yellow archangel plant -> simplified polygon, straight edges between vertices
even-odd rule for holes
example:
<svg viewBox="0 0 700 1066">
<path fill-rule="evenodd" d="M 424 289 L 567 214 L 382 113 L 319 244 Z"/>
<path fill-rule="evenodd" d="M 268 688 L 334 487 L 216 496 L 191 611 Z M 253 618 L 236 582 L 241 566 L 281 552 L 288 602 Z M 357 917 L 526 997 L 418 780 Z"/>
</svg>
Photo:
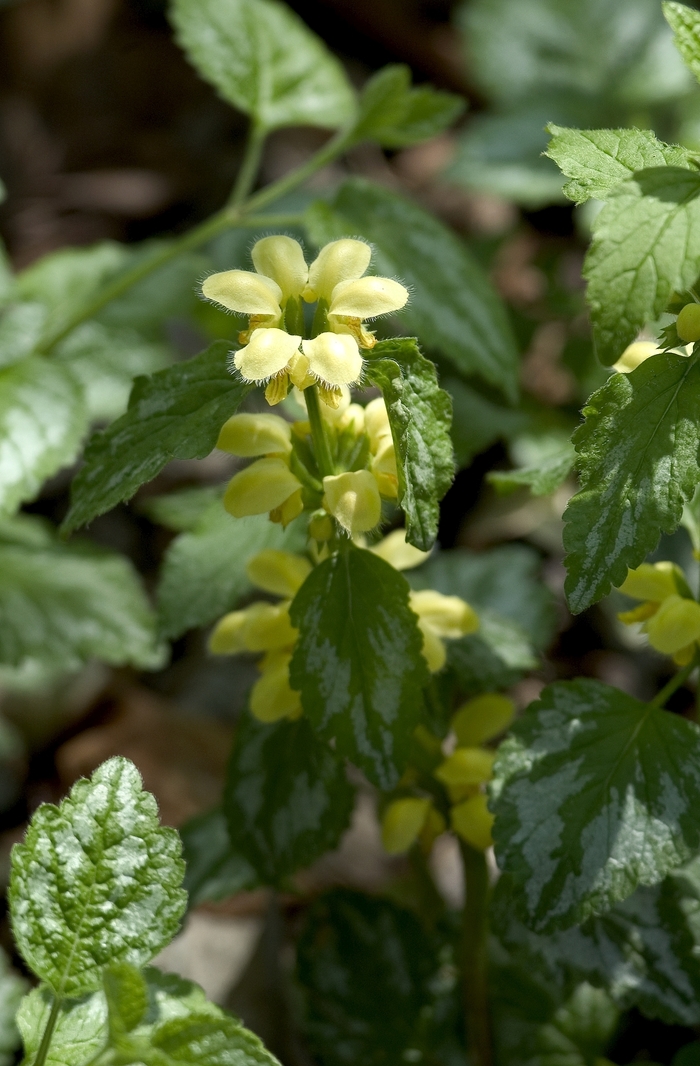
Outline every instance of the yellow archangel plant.
<svg viewBox="0 0 700 1066">
<path fill-rule="evenodd" d="M 209 648 L 213 654 L 264 653 L 258 664 L 262 674 L 251 690 L 250 710 L 260 721 L 271 722 L 287 717 L 293 719 L 299 717 L 302 711 L 299 693 L 292 689 L 289 682 L 289 666 L 298 634 L 290 622 L 289 609 L 291 601 L 312 569 L 312 563 L 304 556 L 276 549 L 267 549 L 250 558 L 245 569 L 252 584 L 266 593 L 283 598 L 279 603 L 260 601 L 226 615 L 218 622 L 210 637 Z M 440 670 L 447 659 L 443 640 L 460 637 L 475 631 L 479 624 L 477 613 L 462 599 L 429 590 L 412 594 L 411 603 L 424 639 L 423 654 L 431 670 Z M 371 550 L 400 571 L 420 565 L 428 555 L 406 543 L 404 530 L 396 530 Z"/>
<path fill-rule="evenodd" d="M 406 288 L 393 279 L 365 275 L 370 263 L 372 249 L 363 241 L 347 238 L 328 243 L 309 267 L 300 244 L 289 236 L 277 235 L 260 239 L 251 250 L 255 271 L 231 270 L 212 274 L 202 284 L 203 297 L 233 312 L 249 316 L 248 328 L 240 333 L 239 340 L 244 346 L 233 356 L 233 365 L 244 380 L 265 386 L 266 401 L 274 406 L 287 396 L 291 383 L 302 390 L 316 383 L 322 401 L 337 408 L 343 387 L 359 382 L 364 361 L 360 350 L 373 348 L 375 336 L 365 328 L 364 321 L 402 309 L 409 296 Z M 310 337 L 305 337 L 303 303 L 317 303 Z"/>
<path fill-rule="evenodd" d="M 346 533 L 356 535 L 372 530 L 381 520 L 381 498 L 396 499 L 398 489 L 395 450 L 385 404 L 382 398 L 373 399 L 366 407 L 350 402 L 349 391 L 344 386 L 338 408 L 322 406 L 322 415 L 331 452 L 339 473 L 322 476 L 316 466 L 309 421 L 288 422 L 275 414 L 240 414 L 232 416 L 223 427 L 218 440 L 218 448 L 239 457 L 256 459 L 251 465 L 235 474 L 228 486 L 224 498 L 224 506 L 235 518 L 268 512 L 271 520 L 286 525 L 306 509 L 317 513 L 309 531 L 315 540 L 329 540 L 333 533 L 333 526 L 318 520 L 325 516 L 334 518 Z"/>
<path fill-rule="evenodd" d="M 700 638 L 700 605 L 693 597 L 682 569 L 676 564 L 669 561 L 662 561 L 652 564 L 646 562 L 635 570 L 630 570 L 624 583 L 620 586 L 619 591 L 631 598 L 643 601 L 634 609 L 620 613 L 618 618 L 627 625 L 641 623 L 652 647 L 661 652 L 673 656 L 676 665 L 684 666 L 690 663 L 697 651 Z"/>
</svg>

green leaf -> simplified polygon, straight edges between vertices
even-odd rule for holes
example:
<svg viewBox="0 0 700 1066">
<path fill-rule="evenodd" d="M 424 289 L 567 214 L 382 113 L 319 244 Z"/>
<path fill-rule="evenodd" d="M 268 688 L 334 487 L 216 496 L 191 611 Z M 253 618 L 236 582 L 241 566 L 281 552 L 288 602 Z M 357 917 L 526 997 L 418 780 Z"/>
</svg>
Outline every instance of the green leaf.
<svg viewBox="0 0 700 1066">
<path fill-rule="evenodd" d="M 155 1028 L 150 1037 L 149 1048 L 158 1053 L 159 1060 L 169 1066 L 180 1064 L 184 1066 L 279 1066 L 276 1059 L 268 1052 L 257 1036 L 243 1027 L 237 1019 L 223 1014 L 217 1017 L 204 1013 L 172 1019 Z"/>
<path fill-rule="evenodd" d="M 700 1066 L 700 1042 L 694 1042 L 687 1045 L 680 1050 L 673 1059 L 672 1066 Z"/>
<path fill-rule="evenodd" d="M 456 95 L 437 91 L 431 87 L 411 88 L 411 69 L 403 64 L 393 64 L 384 67 L 368 80 L 360 96 L 357 119 L 353 131 L 354 140 L 371 139 L 386 147 L 397 148 L 421 142 L 435 136 L 454 123 L 466 107 L 464 100 Z"/>
<path fill-rule="evenodd" d="M 673 291 L 684 291 L 694 283 L 700 272 L 700 173 L 676 166 L 641 169 L 633 178 L 612 190 L 593 227 L 593 242 L 586 258 L 584 273 L 589 282 L 587 296 L 591 313 L 597 355 L 605 366 L 613 364 L 646 323 L 657 318 L 663 311 Z"/>
<path fill-rule="evenodd" d="M 700 1017 L 700 963 L 698 959 L 700 892 L 698 859 L 667 877 L 660 885 L 639 888 L 628 899 L 613 906 L 609 912 L 566 930 L 544 936 L 528 930 L 516 916 L 518 893 L 507 875 L 495 891 L 491 914 L 492 928 L 502 944 L 517 957 L 526 969 L 539 975 L 547 987 L 559 989 L 567 996 L 581 979 L 605 989 L 621 1009 L 639 1008 L 647 1017 L 658 1018 L 669 1024 L 694 1026 Z"/>
<path fill-rule="evenodd" d="M 103 994 L 93 994 L 62 1002 L 46 1060 L 47 1066 L 83 1066 L 91 1061 L 104 1047 L 107 1035 L 107 1007 Z M 17 1016 L 17 1023 L 24 1045 L 27 1066 L 35 1060 L 51 1013 L 54 997 L 49 989 L 43 985 L 32 990 L 22 1001 Z"/>
<path fill-rule="evenodd" d="M 4 308 L 0 317 L 0 367 L 10 366 L 24 358 L 32 352 L 41 335 L 47 311 L 40 303 L 26 302 L 11 302 Z"/>
<path fill-rule="evenodd" d="M 638 170 L 667 166 L 692 169 L 691 154 L 687 149 L 659 141 L 650 130 L 628 129 L 610 129 L 590 130 L 570 129 L 550 124 L 547 129 L 551 136 L 546 155 L 556 162 L 563 174 L 570 179 L 564 186 L 564 193 L 576 203 L 582 203 L 593 197 L 604 201 L 615 187 L 633 177 Z"/>
<path fill-rule="evenodd" d="M 15 1059 L 15 1052 L 19 1044 L 19 1033 L 16 1026 L 15 1017 L 26 986 L 24 980 L 12 971 L 7 960 L 5 953 L 0 948 L 0 1066 L 11 1066 Z"/>
<path fill-rule="evenodd" d="M 460 1046 L 462 1021 L 452 946 L 436 934 L 429 934 L 414 915 L 389 901 L 340 888 L 321 897 L 309 908 L 297 950 L 297 980 L 302 988 L 305 1011 L 303 1025 L 312 1050 L 324 1066 L 397 1066 L 401 1063 L 420 1062 L 435 1066 L 439 1063 L 463 1061 L 464 1051 Z"/>
<path fill-rule="evenodd" d="M 297 870 L 308 866 L 325 852 L 335 848 L 349 823 L 354 801 L 354 791 L 346 779 L 344 763 L 316 733 L 304 716 L 293 722 L 282 720 L 271 725 L 258 722 L 252 715 L 245 715 L 239 726 L 228 771 L 223 804 L 233 848 L 249 860 L 264 883 L 278 885 Z"/>
<path fill-rule="evenodd" d="M 473 457 L 485 450 L 499 439 L 508 439 L 528 428 L 529 417 L 524 412 L 507 408 L 494 403 L 455 377 L 440 378 L 442 385 L 452 398 L 453 412 L 451 431 L 458 468 L 468 467 Z"/>
<path fill-rule="evenodd" d="M 254 869 L 243 855 L 232 848 L 225 817 L 220 807 L 192 819 L 180 828 L 186 869 L 184 883 L 189 899 L 189 905 L 194 906 L 207 901 L 218 901 L 259 886 L 259 879 Z"/>
<path fill-rule="evenodd" d="M 698 80 L 700 80 L 700 13 L 686 5 L 667 0 L 662 5 L 664 15 L 674 34 L 674 42 L 686 65 Z"/>
<path fill-rule="evenodd" d="M 123 556 L 110 553 L 87 543 L 66 544 L 56 539 L 39 520 L 24 517 L 0 524 L 0 567 L 3 577 L 0 593 L 0 662 L 18 667 L 33 662 L 67 671 L 75 670 L 93 656 L 113 665 L 130 664 L 153 669 L 163 664 L 163 650 L 155 641 L 155 620 L 133 567 Z"/>
<path fill-rule="evenodd" d="M 81 388 L 69 369 L 47 359 L 30 357 L 0 371 L 0 514 L 13 514 L 20 504 L 35 497 L 46 479 L 63 467 L 74 461 L 87 428 L 87 415 Z"/>
<path fill-rule="evenodd" d="M 395 786 L 406 765 L 413 731 L 421 713 L 423 688 L 430 678 L 421 652 L 422 640 L 416 617 L 408 606 L 409 587 L 403 576 L 371 552 L 350 547 L 316 567 L 298 592 L 290 608 L 291 621 L 300 633 L 290 668 L 291 686 L 300 691 L 304 710 L 315 730 L 325 739 L 335 738 L 337 755 L 349 758 L 380 788 L 389 789 Z"/>
<path fill-rule="evenodd" d="M 450 669 L 457 680 L 460 690 L 466 696 L 472 696 L 496 690 L 510 688 L 523 677 L 523 669 L 530 670 L 533 659 L 528 658 L 528 665 L 524 668 L 507 664 L 504 658 L 499 653 L 501 649 L 492 647 L 481 632 L 458 640 L 449 641 L 447 647 L 447 661 Z M 523 634 L 519 632 L 520 642 L 518 647 L 522 647 Z"/>
<path fill-rule="evenodd" d="M 591 397 L 584 409 L 585 421 L 573 436 L 582 488 L 570 501 L 565 516 L 564 546 L 568 553 L 566 590 L 570 609 L 577 614 L 624 581 L 628 568 L 636 568 L 656 546 L 661 532 L 672 534 L 681 520 L 684 501 L 690 500 L 700 479 L 697 407 L 700 397 L 700 367 L 697 354 L 689 358 L 673 354 L 662 354 L 645 361 L 632 374 L 615 374 Z"/>
<path fill-rule="evenodd" d="M 172 639 L 192 628 L 209 624 L 234 607 L 253 588 L 244 569 L 248 559 L 265 547 L 296 551 L 305 548 L 305 527 L 296 521 L 284 530 L 265 515 L 234 519 L 224 509 L 220 499 L 211 504 L 190 532 L 184 532 L 171 543 L 164 558 L 157 594 L 159 622 L 162 635 Z"/>
<path fill-rule="evenodd" d="M 372 353 L 373 358 L 365 363 L 365 373 L 368 380 L 381 388 L 385 400 L 395 446 L 398 477 L 398 501 L 406 516 L 406 540 L 425 552 L 433 547 L 437 534 L 439 517 L 439 502 L 450 487 L 454 474 L 454 457 L 449 431 L 452 415 L 450 396 L 439 388 L 434 364 L 422 356 L 415 340 L 408 338 L 378 342 Z"/>
<path fill-rule="evenodd" d="M 508 471 L 490 471 L 487 475 L 487 480 L 493 484 L 501 495 L 505 495 L 525 486 L 531 489 L 532 494 L 538 496 L 551 494 L 565 481 L 572 471 L 576 458 L 573 446 L 568 440 L 562 441 L 556 437 L 547 439 L 548 446 L 536 463 Z"/>
<path fill-rule="evenodd" d="M 414 204 L 377 185 L 355 178 L 344 182 L 330 203 L 317 202 L 307 213 L 307 225 L 311 239 L 319 245 L 343 236 L 362 236 L 372 243 L 374 250 L 374 268 L 379 275 L 398 276 L 411 291 L 411 299 L 398 318 L 406 331 L 416 335 L 427 351 L 440 351 L 462 375 L 479 375 L 512 399 L 517 395 L 518 358 L 516 345 L 504 307 L 482 270 L 470 254 L 465 244 L 435 218 Z"/>
<path fill-rule="evenodd" d="M 9 898 L 14 938 L 28 966 L 60 997 L 76 997 L 100 987 L 103 966 L 113 962 L 146 963 L 174 937 L 186 904 L 186 893 L 180 888 L 184 871 L 177 831 L 160 827 L 154 797 L 143 789 L 139 773 L 130 761 L 119 757 L 108 760 L 88 780 L 80 779 L 58 807 L 43 803 L 33 815 L 23 843 L 13 847 Z"/>
<path fill-rule="evenodd" d="M 201 76 L 211 83 L 225 100 L 247 114 L 265 131 L 294 124 L 336 128 L 350 121 L 356 109 L 354 95 L 341 66 L 324 45 L 286 5 L 272 0 L 173 0 L 171 15 L 178 41 Z"/>
<path fill-rule="evenodd" d="M 594 680 L 551 684 L 513 727 L 510 737 L 501 745 L 495 765 L 492 798 L 495 815 L 494 837 L 500 869 L 511 873 L 520 892 L 528 923 L 537 931 L 564 927 L 609 910 L 613 904 L 630 896 L 638 884 L 653 885 L 696 853 L 700 845 L 700 779 L 694 763 L 700 756 L 700 732 L 695 724 L 646 704 Z"/>
<path fill-rule="evenodd" d="M 214 448 L 222 425 L 236 410 L 251 387 L 229 373 L 227 366 L 228 342 L 218 341 L 193 359 L 162 370 L 148 378 L 138 378 L 133 387 L 127 412 L 102 433 L 95 434 L 88 443 L 85 454 L 85 464 L 73 482 L 71 508 L 63 524 L 64 531 L 71 531 L 121 502 L 129 499 L 142 484 L 150 480 L 172 459 L 203 458 Z"/>
<path fill-rule="evenodd" d="M 99 322 L 89 321 L 77 328 L 57 347 L 54 358 L 68 365 L 73 374 L 83 387 L 90 421 L 110 421 L 122 415 L 126 409 L 134 377 L 141 374 L 152 374 L 170 363 L 170 353 L 165 345 L 147 340 L 133 329 L 112 329 Z"/>
<path fill-rule="evenodd" d="M 147 984 L 141 972 L 129 963 L 122 962 L 112 964 L 106 967 L 103 974 L 103 986 L 108 1009 L 108 1020 L 111 1042 L 119 1040 L 138 1026 L 145 1016 L 149 1006 Z"/>
<path fill-rule="evenodd" d="M 205 512 L 217 501 L 221 501 L 225 487 L 224 485 L 205 485 L 185 488 L 159 496 L 150 497 L 139 503 L 139 511 L 147 515 L 150 520 L 175 532 L 190 532 L 197 527 Z"/>
</svg>

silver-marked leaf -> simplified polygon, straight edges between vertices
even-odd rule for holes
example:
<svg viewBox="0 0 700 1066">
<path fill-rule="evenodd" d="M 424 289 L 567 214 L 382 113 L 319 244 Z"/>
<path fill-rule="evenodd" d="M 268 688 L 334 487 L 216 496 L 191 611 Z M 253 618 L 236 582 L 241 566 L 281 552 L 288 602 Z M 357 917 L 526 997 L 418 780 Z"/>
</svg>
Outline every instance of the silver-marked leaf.
<svg viewBox="0 0 700 1066">
<path fill-rule="evenodd" d="M 201 902 L 225 899 L 242 891 L 259 887 L 259 878 L 249 861 L 232 847 L 224 814 L 220 808 L 215 808 L 188 821 L 180 830 L 186 867 L 184 886 L 188 894 L 190 906 L 196 906 Z"/>
<path fill-rule="evenodd" d="M 674 34 L 674 41 L 686 65 L 699 81 L 700 79 L 700 14 L 690 6 L 667 0 L 662 5 L 664 15 Z"/>
<path fill-rule="evenodd" d="M 173 0 L 171 15 L 179 43 L 201 75 L 214 86 L 223 98 L 250 116 L 265 130 L 294 125 L 308 125 L 335 128 L 351 120 L 355 110 L 355 97 L 341 65 L 318 38 L 287 5 L 273 0 Z"/>
<path fill-rule="evenodd" d="M 47 478 L 74 461 L 88 426 L 87 412 L 81 387 L 69 369 L 52 360 L 35 357 L 28 357 L 0 371 L 0 514 L 13 514 L 20 504 L 34 498 Z"/>
<path fill-rule="evenodd" d="M 86 542 L 66 544 L 58 539 L 39 521 L 25 515 L 7 522 L 0 522 L 0 568 L 4 577 L 0 587 L 0 663 L 20 667 L 33 663 L 63 671 L 74 670 L 93 657 L 114 665 L 130 664 L 151 670 L 163 664 L 163 650 L 156 641 L 155 618 L 136 573 L 127 558 L 106 551 Z"/>
<path fill-rule="evenodd" d="M 347 780 L 344 763 L 315 732 L 304 716 L 294 722 L 283 720 L 273 724 L 263 724 L 247 714 L 239 726 L 228 771 L 223 805 L 233 849 L 242 853 L 251 863 L 264 883 L 277 885 L 297 870 L 308 866 L 325 852 L 335 848 L 349 823 L 354 801 L 354 791 Z"/>
<path fill-rule="evenodd" d="M 395 446 L 398 481 L 398 501 L 406 517 L 406 540 L 423 551 L 431 550 L 437 536 L 439 517 L 439 503 L 451 485 L 454 474 L 454 455 L 449 431 L 452 414 L 449 394 L 439 388 L 434 364 L 422 356 L 415 340 L 410 337 L 377 343 L 365 366 L 366 380 L 381 387 L 386 405 Z"/>
<path fill-rule="evenodd" d="M 15 1054 L 20 1038 L 15 1019 L 16 1014 L 26 987 L 25 981 L 12 971 L 7 960 L 5 953 L 0 948 L 0 1066 L 11 1066 L 15 1058 Z"/>
<path fill-rule="evenodd" d="M 302 585 L 290 607 L 291 622 L 300 632 L 290 667 L 291 686 L 300 691 L 304 711 L 315 730 L 325 739 L 335 738 L 336 752 L 359 766 L 373 783 L 386 790 L 395 786 L 407 764 L 412 735 L 422 710 L 422 690 L 430 678 L 422 654 L 422 636 L 408 602 L 409 587 L 404 577 L 373 553 L 351 547 L 317 566 Z"/>
<path fill-rule="evenodd" d="M 31 354 L 41 335 L 46 315 L 46 308 L 35 302 L 11 302 L 0 312 L 0 367 L 10 366 Z"/>
<path fill-rule="evenodd" d="M 104 1048 L 107 1037 L 107 1006 L 104 997 L 100 992 L 62 1001 L 46 1061 L 47 1066 L 85 1066 Z M 25 1052 L 25 1063 L 29 1066 L 35 1060 L 51 1013 L 54 997 L 50 989 L 44 985 L 33 989 L 22 1001 L 17 1016 L 17 1024 L 21 1034 Z"/>
<path fill-rule="evenodd" d="M 217 1018 L 207 1012 L 169 1020 L 153 1030 L 150 1036 L 149 1046 L 158 1054 L 159 1061 L 169 1066 L 260 1066 L 279 1066 L 276 1059 L 265 1048 L 259 1038 L 236 1019 L 223 1013 Z"/>
<path fill-rule="evenodd" d="M 154 797 L 143 789 L 139 773 L 130 761 L 117 756 L 102 764 L 89 779 L 80 779 L 58 807 L 44 803 L 34 814 L 23 843 L 14 846 L 9 896 L 14 937 L 26 963 L 58 996 L 77 997 L 100 987 L 103 967 L 119 960 L 143 966 L 176 935 L 187 897 L 181 886 L 184 870 L 177 831 L 160 827 Z"/>
<path fill-rule="evenodd" d="M 564 547 L 568 553 L 566 591 L 571 611 L 579 613 L 625 580 L 628 568 L 636 568 L 656 545 L 661 533 L 673 533 L 681 520 L 684 502 L 690 501 L 700 478 L 698 455 L 700 440 L 697 412 L 700 399 L 700 366 L 697 353 L 689 358 L 668 353 L 647 360 L 630 374 L 615 374 L 589 400 L 584 410 L 585 420 L 574 435 L 581 486 L 565 512 Z"/>
<path fill-rule="evenodd" d="M 590 307 L 597 354 L 604 365 L 613 364 L 646 323 L 659 317 L 674 291 L 683 291 L 693 284 L 700 273 L 700 172 L 675 166 L 661 166 L 640 170 L 634 177 L 612 190 L 593 227 L 593 242 L 586 258 L 584 274 L 588 281 L 587 299 Z"/>
<path fill-rule="evenodd" d="M 589 130 L 573 129 L 550 124 L 547 128 L 551 136 L 546 155 L 556 162 L 562 172 L 570 180 L 564 185 L 563 192 L 576 203 L 582 203 L 592 197 L 604 200 L 616 186 L 629 179 L 638 171 L 649 168 L 668 166 L 692 169 L 691 152 L 680 146 L 666 144 L 658 140 L 651 130 L 627 129 L 607 129 Z"/>
<path fill-rule="evenodd" d="M 700 731 L 697 726 L 673 714 L 642 703 L 620 691 L 591 679 L 551 684 L 513 727 L 511 735 L 500 747 L 494 770 L 492 803 L 496 818 L 494 836 L 499 866 L 512 875 L 518 887 L 526 920 L 536 932 L 565 927 L 609 910 L 613 904 L 630 896 L 638 885 L 654 885 L 695 854 L 700 846 Z"/>
<path fill-rule="evenodd" d="M 440 351 L 463 375 L 478 375 L 513 400 L 517 394 L 517 349 L 505 309 L 482 269 L 473 258 L 466 245 L 433 216 L 389 190 L 360 179 L 350 179 L 340 187 L 330 204 L 318 202 L 306 213 L 307 225 L 311 239 L 319 245 L 343 236 L 362 236 L 372 243 L 374 251 L 373 269 L 377 274 L 396 277 L 409 287 L 411 297 L 406 307 L 397 317 L 406 332 L 416 335 L 426 351 Z"/>
</svg>

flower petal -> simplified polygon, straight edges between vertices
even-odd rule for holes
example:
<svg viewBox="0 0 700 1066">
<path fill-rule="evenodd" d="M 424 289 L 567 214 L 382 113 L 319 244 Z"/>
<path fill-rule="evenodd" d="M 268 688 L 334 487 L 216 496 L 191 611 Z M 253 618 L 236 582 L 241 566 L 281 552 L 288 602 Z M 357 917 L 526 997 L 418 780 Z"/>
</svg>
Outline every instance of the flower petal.
<svg viewBox="0 0 700 1066">
<path fill-rule="evenodd" d="M 432 804 L 430 798 L 415 797 L 404 797 L 394 801 L 387 807 L 382 820 L 382 841 L 385 851 L 389 854 L 401 854 L 409 850 L 418 837 L 425 823 Z"/>
<path fill-rule="evenodd" d="M 301 341 L 301 337 L 290 335 L 281 329 L 273 328 L 254 329 L 249 344 L 235 353 L 233 363 L 245 380 L 262 383 L 284 369 L 298 349 Z"/>
<path fill-rule="evenodd" d="M 654 564 L 644 563 L 634 570 L 629 570 L 625 580 L 619 589 L 623 594 L 635 599 L 656 602 L 660 602 L 670 595 L 677 594 L 679 586 L 677 579 L 681 581 L 681 588 L 685 581 L 682 570 L 675 564 L 669 561 L 662 561 Z"/>
<path fill-rule="evenodd" d="M 657 650 L 665 654 L 674 654 L 700 638 L 700 603 L 673 594 L 665 599 L 658 610 L 646 624 L 646 628 L 650 644 Z"/>
<path fill-rule="evenodd" d="M 494 817 L 488 809 L 486 795 L 480 793 L 453 807 L 451 811 L 451 822 L 453 830 L 469 844 L 478 850 L 486 851 L 493 843 L 491 833 Z"/>
<path fill-rule="evenodd" d="M 332 476 L 328 476 L 323 479 L 324 496 L 323 505 L 328 512 L 333 515 L 342 527 L 352 534 L 362 533 L 371 530 L 379 523 L 381 516 L 381 500 L 375 479 L 369 471 L 363 470 Z"/>
<path fill-rule="evenodd" d="M 270 723 L 285 717 L 299 717 L 301 710 L 300 694 L 291 689 L 289 682 L 289 665 L 291 654 L 274 658 L 270 665 L 265 667 L 261 677 L 252 688 L 250 696 L 250 711 L 261 722 Z"/>
<path fill-rule="evenodd" d="M 202 293 L 208 299 L 238 313 L 250 315 L 262 315 L 275 316 L 278 322 L 281 316 L 280 302 L 283 294 L 279 286 L 271 279 L 252 272 L 239 270 L 231 270 L 213 274 L 206 278 L 202 285 Z"/>
<path fill-rule="evenodd" d="M 271 279 L 279 286 L 284 303 L 291 297 L 300 297 L 305 288 L 308 278 L 308 269 L 301 246 L 298 241 L 283 235 L 275 235 L 258 240 L 252 250 L 252 260 L 258 273 Z"/>
<path fill-rule="evenodd" d="M 255 652 L 266 651 L 275 651 L 293 645 L 298 637 L 298 631 L 291 625 L 287 603 L 274 604 L 259 602 L 251 605 L 244 612 L 245 616 L 242 637 L 246 650 Z"/>
<path fill-rule="evenodd" d="M 301 488 L 301 484 L 281 458 L 263 458 L 256 461 L 233 477 L 229 483 L 224 496 L 224 505 L 227 511 L 235 517 L 241 517 L 268 512 L 281 505 L 294 493 Z"/>
<path fill-rule="evenodd" d="M 268 453 L 289 453 L 291 449 L 291 424 L 279 416 L 264 413 L 258 414 L 245 413 L 233 415 L 222 427 L 216 446 L 221 450 L 240 457 L 251 457 L 264 455 Z"/>
<path fill-rule="evenodd" d="M 332 386 L 349 385 L 357 380 L 362 370 L 363 360 L 356 341 L 351 336 L 328 332 L 320 334 L 312 340 L 303 340 L 302 350 L 309 360 L 309 371 L 325 384 Z"/>
<path fill-rule="evenodd" d="M 329 309 L 329 315 L 350 317 L 362 320 L 397 311 L 404 307 L 410 294 L 406 288 L 394 280 L 380 277 L 365 277 L 356 280 L 341 282 L 334 288 Z"/>
<path fill-rule="evenodd" d="M 476 612 L 463 600 L 456 596 L 447 596 L 430 589 L 411 592 L 410 597 L 410 605 L 421 621 L 427 622 L 440 636 L 453 639 L 475 632 L 480 625 Z"/>
<path fill-rule="evenodd" d="M 292 599 L 313 568 L 306 557 L 278 549 L 265 549 L 249 559 L 246 565 L 246 573 L 253 585 L 269 593 Z"/>
<path fill-rule="evenodd" d="M 412 569 L 420 565 L 429 558 L 430 553 L 422 551 L 407 543 L 405 537 L 406 529 L 398 529 L 393 531 L 381 541 L 369 550 L 398 570 Z"/>
<path fill-rule="evenodd" d="M 360 240 L 344 238 L 325 245 L 309 269 L 308 286 L 303 298 L 310 303 L 320 298 L 330 302 L 334 287 L 342 282 L 361 278 L 369 265 L 372 253 L 370 246 Z"/>
</svg>

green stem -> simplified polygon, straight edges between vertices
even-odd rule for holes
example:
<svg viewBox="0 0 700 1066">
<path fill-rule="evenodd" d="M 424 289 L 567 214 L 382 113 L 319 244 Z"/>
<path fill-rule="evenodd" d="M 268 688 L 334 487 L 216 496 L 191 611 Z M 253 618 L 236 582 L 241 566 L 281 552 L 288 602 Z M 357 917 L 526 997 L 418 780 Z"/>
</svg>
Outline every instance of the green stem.
<svg viewBox="0 0 700 1066">
<path fill-rule="evenodd" d="M 250 125 L 244 156 L 228 205 L 234 208 L 239 206 L 248 198 L 255 182 L 259 169 L 267 132 L 253 120 Z"/>
<path fill-rule="evenodd" d="M 35 1061 L 33 1066 L 44 1066 L 58 1019 L 62 1002 L 59 997 L 54 997 L 50 1014 L 46 1025 Z"/>
<path fill-rule="evenodd" d="M 462 960 L 467 1046 L 470 1062 L 475 1066 L 493 1066 L 488 996 L 487 911 L 489 888 L 488 872 L 484 853 L 460 841 L 464 870 L 466 896 L 463 921 Z"/>
<path fill-rule="evenodd" d="M 311 385 L 303 391 L 306 403 L 315 455 L 321 478 L 335 473 L 334 467 L 320 409 L 320 402 L 316 385 Z"/>
<path fill-rule="evenodd" d="M 696 653 L 692 661 L 675 675 L 657 695 L 651 702 L 650 706 L 659 708 L 664 706 L 668 700 L 678 688 L 682 686 L 699 664 L 700 654 Z"/>
<path fill-rule="evenodd" d="M 156 251 L 110 282 L 80 309 L 63 322 L 48 330 L 35 348 L 35 353 L 46 355 L 81 323 L 93 317 L 104 307 L 140 281 L 181 254 L 201 246 L 228 229 L 243 224 L 244 219 L 295 188 L 343 152 L 350 140 L 348 131 L 340 131 L 306 162 L 282 178 L 250 197 L 246 202 L 235 207 L 228 205 L 182 236 Z"/>
</svg>

